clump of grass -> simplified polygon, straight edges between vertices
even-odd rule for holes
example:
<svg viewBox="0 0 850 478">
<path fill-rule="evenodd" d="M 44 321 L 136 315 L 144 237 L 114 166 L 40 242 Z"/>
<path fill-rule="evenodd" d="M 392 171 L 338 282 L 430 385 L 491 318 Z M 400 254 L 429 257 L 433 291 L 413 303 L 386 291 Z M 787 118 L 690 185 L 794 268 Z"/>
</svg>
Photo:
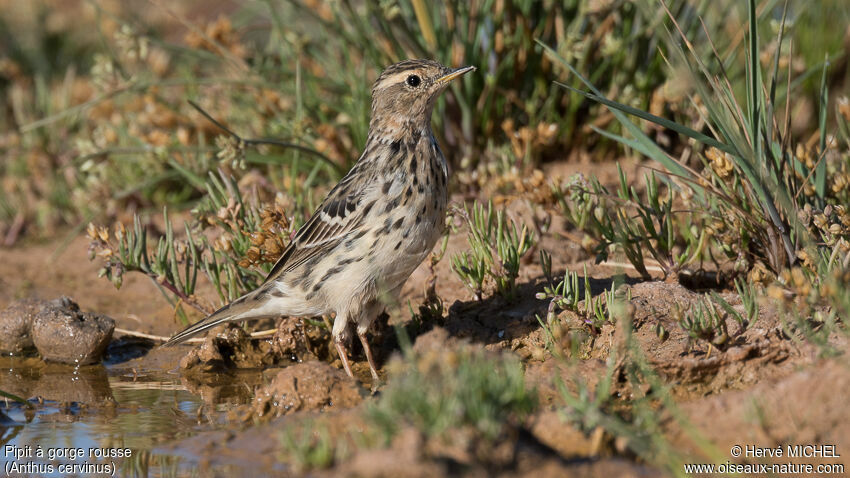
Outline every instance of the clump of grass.
<svg viewBox="0 0 850 478">
<path fill-rule="evenodd" d="M 191 208 L 206 191 L 205 177 L 221 167 L 240 178 L 260 171 L 266 179 L 262 189 L 288 191 L 293 209 L 303 214 L 313 207 L 310 188 L 337 179 L 355 156 L 352 143 L 341 152 L 335 150 L 332 162 L 314 149 L 330 143 L 330 132 L 316 133 L 328 119 L 303 116 L 304 105 L 317 97 L 305 94 L 296 71 L 267 67 L 273 56 L 224 17 L 196 26 L 182 18 L 180 8 L 169 9 L 156 21 L 181 23 L 189 33 L 173 44 L 156 33 L 163 23 L 150 23 L 145 30 L 122 20 L 120 14 L 137 17 L 132 6 L 106 12 L 95 2 L 82 9 L 98 30 L 83 45 L 74 41 L 76 30 L 60 33 L 70 38 L 54 42 L 77 54 L 48 51 L 41 58 L 50 69 L 30 72 L 25 63 L 37 60 L 16 55 L 7 59 L 4 51 L 0 85 L 4 110 L 15 113 L 0 115 L 0 121 L 10 133 L 0 137 L 0 152 L 10 160 L 0 167 L 0 176 L 18 178 L 16 187 L 7 182 L 0 186 L 0 230 L 11 243 L 21 230 L 33 232 L 48 231 L 58 225 L 119 216 L 129 205 L 134 210 L 159 209 L 165 205 L 178 210 Z M 252 136 L 276 136 L 287 147 L 282 150 L 266 150 L 262 156 L 249 148 L 250 141 L 223 144 L 218 158 L 210 139 L 219 131 L 185 103 L 187 98 L 196 98 L 206 109 L 224 114 Z M 50 14 L 59 17 L 74 15 L 77 7 L 63 6 Z M 20 54 L 29 54 L 32 45 L 9 45 Z M 8 85 L 3 72 L 18 71 Z M 8 88 L 14 105 L 6 105 Z M 252 50 L 262 57 L 249 61 Z M 64 59 L 54 66 L 54 58 Z M 142 14 L 140 21 L 151 20 Z"/>
<path fill-rule="evenodd" d="M 522 363 L 512 355 L 497 355 L 476 348 L 466 347 L 455 350 L 432 350 L 417 358 L 409 353 L 407 358 L 394 364 L 387 386 L 376 403 L 370 407 L 368 414 L 370 420 L 384 435 L 388 442 L 403 426 L 410 425 L 432 437 L 438 436 L 450 429 L 471 427 L 484 439 L 493 440 L 511 423 L 515 424 L 534 409 L 535 403 L 535 392 L 526 388 Z"/>
<path fill-rule="evenodd" d="M 837 267 L 822 274 L 816 274 L 803 267 L 795 267 L 781 273 L 775 282 L 767 286 L 766 295 L 775 301 L 780 311 L 784 312 L 781 317 L 784 330 L 793 341 L 805 340 L 817 346 L 819 355 L 827 357 L 842 353 L 841 346 L 834 343 L 833 334 L 837 332 L 846 335 L 845 320 L 850 314 L 850 304 L 846 292 L 850 279 L 850 269 Z"/>
<path fill-rule="evenodd" d="M 758 318 L 758 299 L 759 291 L 755 285 L 749 283 L 739 278 L 734 281 L 736 290 L 744 308 L 743 314 L 740 313 L 716 292 L 711 291 L 711 298 L 720 305 L 722 309 L 738 323 L 742 331 L 752 325 Z"/>
<path fill-rule="evenodd" d="M 762 83 L 767 76 L 758 61 L 759 43 L 755 1 L 748 3 L 749 32 L 746 47 L 746 98 L 740 102 L 723 68 L 718 75 L 700 57 L 673 16 L 670 17 L 676 32 L 673 39 L 675 59 L 685 65 L 695 85 L 694 106 L 701 109 L 711 131 L 710 135 L 604 97 L 570 65 L 566 64 L 594 93 L 587 93 L 569 88 L 609 107 L 632 137 L 610 136 L 659 162 L 692 191 L 693 199 L 690 203 L 720 219 L 721 229 L 737 231 L 739 239 L 733 252 L 738 259 L 742 253 L 764 263 L 775 273 L 797 263 L 797 253 L 815 239 L 801 226 L 798 216 L 808 203 L 814 210 L 835 199 L 826 188 L 827 162 L 818 160 L 827 150 L 825 122 L 821 120 L 820 143 L 813 154 L 805 153 L 809 148 L 794 148 L 789 127 L 789 107 L 778 102 L 778 91 L 782 84 L 778 67 L 781 48 L 776 48 L 769 83 Z M 628 119 L 625 114 L 633 115 L 686 136 L 704 147 L 705 168 L 703 176 L 669 155 Z M 744 258 L 741 267 L 749 272 L 756 261 Z M 826 86 L 821 91 L 821 112 L 825 111 Z M 773 114 L 785 111 L 784 128 Z M 784 28 L 780 28 L 777 42 L 781 46 Z M 715 55 L 714 61 L 721 66 L 724 62 Z M 784 93 L 787 101 L 791 93 L 789 89 Z M 790 70 L 785 77 L 790 84 Z M 697 95 L 702 105 L 695 104 Z"/>
<path fill-rule="evenodd" d="M 570 310 L 577 311 L 581 297 L 581 292 L 579 286 L 579 278 L 577 273 L 573 271 L 565 270 L 563 279 L 556 283 L 552 271 L 552 264 L 551 255 L 546 251 L 541 249 L 539 253 L 540 261 L 544 276 L 547 280 L 543 292 L 537 293 L 536 298 L 542 300 L 550 300 L 547 312 L 547 323 L 551 322 L 558 310 Z M 586 267 L 585 269 L 585 285 L 584 292 L 586 300 L 588 292 Z"/>
<path fill-rule="evenodd" d="M 412 353 L 407 343 L 404 357 L 396 357 L 389 367 L 390 377 L 385 388 L 363 411 L 361 424 L 332 435 L 320 419 L 303 421 L 286 428 L 280 435 L 280 455 L 282 460 L 294 466 L 298 472 L 327 468 L 348 458 L 356 450 L 388 446 L 400 431 L 412 427 L 428 440 L 443 441 L 452 439 L 452 432 L 462 432 L 472 441 L 466 445 L 488 449 L 511 428 L 519 427 L 523 419 L 535 410 L 537 402 L 535 389 L 526 389 L 522 364 L 517 358 L 507 354 L 496 354 L 468 346 L 447 350 L 429 350 L 420 355 Z"/>
<path fill-rule="evenodd" d="M 320 425 L 315 426 L 311 423 L 301 423 L 293 427 L 286 427 L 279 435 L 280 446 L 279 453 L 281 459 L 293 468 L 295 472 L 299 473 L 309 470 L 323 469 L 331 467 L 337 459 L 345 456 L 344 439 L 334 439 L 326 428 Z"/>
<path fill-rule="evenodd" d="M 435 130 L 455 162 L 462 163 L 460 182 L 472 188 L 484 186 L 494 174 L 493 167 L 521 175 L 549 152 L 560 153 L 559 145 L 586 144 L 577 122 L 590 108 L 596 116 L 602 109 L 551 84 L 547 78 L 558 68 L 534 42 L 538 38 L 592 69 L 606 92 L 619 94 L 638 105 L 647 105 L 665 78 L 661 60 L 654 55 L 656 14 L 651 8 L 628 2 L 602 6 L 590 0 L 568 3 L 512 0 L 491 5 L 462 2 L 363 3 L 289 0 L 235 8 L 229 15 L 191 23 L 177 5 L 155 15 L 129 4 L 109 10 L 96 3 L 52 9 L 37 3 L 31 18 L 0 21 L 9 41 L 0 64 L 0 127 L 9 134 L 0 135 L 1 175 L 17 178 L 0 187 L 0 231 L 12 242 L 23 231 L 49 231 L 58 225 L 116 216 L 128 207 L 154 210 L 192 206 L 203 193 L 206 174 L 223 166 L 238 177 L 258 170 L 275 189 L 284 189 L 301 215 L 311 210 L 310 188 L 337 180 L 355 159 L 367 136 L 370 81 L 382 68 L 403 58 L 430 57 L 451 65 L 472 64 L 482 73 L 464 78 L 436 107 Z M 185 104 L 187 97 L 228 119 L 249 137 L 273 137 L 294 146 L 283 151 L 247 151 L 239 161 L 217 156 L 211 137 L 217 132 Z M 84 22 L 60 21 L 70 28 L 55 33 L 18 25 L 36 25 L 47 13 L 63 19 L 83 15 Z M 688 1 L 676 0 L 673 9 L 688 12 Z M 626 43 L 640 46 L 631 51 L 619 47 Z M 604 124 L 616 130 L 620 126 L 605 119 Z"/>
<path fill-rule="evenodd" d="M 540 259 L 544 276 L 548 280 L 543 291 L 536 294 L 536 298 L 540 300 L 549 300 L 545 322 L 538 317 L 538 320 L 551 338 L 551 328 L 559 311 L 568 310 L 576 313 L 592 334 L 597 335 L 604 324 L 614 322 L 614 310 L 618 302 L 631 300 L 631 290 L 618 288 L 619 284 L 616 280 L 612 281 L 610 289 L 594 297 L 590 285 L 590 279 L 585 266 L 582 280 L 577 272 L 566 270 L 563 279 L 555 283 L 551 268 L 551 257 L 548 252 L 541 250 Z"/>
<path fill-rule="evenodd" d="M 507 298 L 513 298 L 522 258 L 536 243 L 535 235 L 523 224 L 518 228 L 516 223 L 508 218 L 504 210 L 494 210 L 492 202 L 488 202 L 486 210 L 480 203 L 475 203 L 471 210 L 465 207 L 461 213 L 469 228 L 467 239 L 471 250 L 452 256 L 452 268 L 479 301 L 483 297 L 485 280 L 491 279 L 495 285 L 497 294 Z"/>
<path fill-rule="evenodd" d="M 614 196 L 595 177 L 587 180 L 580 176 L 573 179 L 565 189 L 555 185 L 554 191 L 562 212 L 572 225 L 598 241 L 595 249 L 597 262 L 607 261 L 614 247 L 618 247 L 644 279 L 652 278 L 647 269 L 647 254 L 661 269 L 665 277 L 675 278 L 682 269 L 703 256 L 706 233 L 696 234 L 694 224 L 700 217 L 688 210 L 674 210 L 674 191 L 672 187 L 667 187 L 667 193 L 662 196 L 661 187 L 655 172 L 645 175 L 645 197 L 640 195 L 633 186 L 629 186 L 625 175 L 618 164 L 619 187 Z"/>
<path fill-rule="evenodd" d="M 138 216 L 134 217 L 133 227 L 128 230 L 122 223 L 116 223 L 112 235 L 107 228 L 90 224 L 87 232 L 91 240 L 90 259 L 100 257 L 104 262 L 99 274 L 110 279 L 117 288 L 121 286 L 125 272 L 138 272 L 150 277 L 174 306 L 181 320 L 187 321 L 180 304 L 190 306 L 207 315 L 214 309 L 195 296 L 198 273 L 202 272 L 214 286 L 222 302 L 231 301 L 246 291 L 257 287 L 285 248 L 284 238 L 292 232 L 293 223 L 279 203 L 261 204 L 256 197 L 251 200 L 244 198 L 233 178 L 221 172 L 218 177 L 211 174 L 206 185 L 208 193 L 207 200 L 195 209 L 190 220 L 184 224 L 185 238 L 176 238 L 168 213 L 164 210 L 165 234 L 157 239 L 156 247 L 148 248 L 149 234 Z"/>
<path fill-rule="evenodd" d="M 677 122 L 605 97 L 590 82 L 550 49 L 551 58 L 564 64 L 591 92 L 565 87 L 608 107 L 628 133 L 628 137 L 599 131 L 666 167 L 666 180 L 675 193 L 675 199 L 705 218 L 697 248 L 712 258 L 723 257 L 717 269 L 733 270 L 733 275 L 745 275 L 750 283 L 769 285 L 768 295 L 782 302 L 792 318 L 790 326 L 829 353 L 829 337 L 835 330 L 838 318 L 850 312 L 845 296 L 835 293 L 848 285 L 846 271 L 850 263 L 845 206 L 848 200 L 847 176 L 850 153 L 846 139 L 848 108 L 837 103 L 836 131 L 832 134 L 827 120 L 829 91 L 827 79 L 828 62 L 806 73 L 821 76 L 818 104 L 818 131 L 806 139 L 796 138 L 791 123 L 793 89 L 798 81 L 787 60 L 787 73 L 780 68 L 785 50 L 793 50 L 793 42 L 787 42 L 785 20 L 780 21 L 766 66 L 759 62 L 761 49 L 756 1 L 746 2 L 747 30 L 741 51 L 730 50 L 730 58 L 723 59 L 714 48 L 706 61 L 668 10 L 671 27 L 671 63 L 690 76 L 693 88 L 688 97 L 700 117 L 696 125 Z M 679 134 L 692 141 L 677 159 L 634 124 L 628 114 Z M 717 329 L 710 310 L 703 306 L 705 328 L 696 321 L 691 329 Z M 754 302 L 746 298 L 747 317 L 731 315 L 742 323 L 750 323 L 757 311 Z M 694 170 L 683 158 L 692 154 L 703 161 L 702 171 Z M 737 63 L 744 72 L 740 85 L 729 70 Z M 835 140 L 843 136 L 844 143 Z"/>
<path fill-rule="evenodd" d="M 687 310 L 683 311 L 677 303 L 673 310 L 673 316 L 679 325 L 688 335 L 688 349 L 696 342 L 706 342 L 708 346 L 707 356 L 711 355 L 712 346 L 723 348 L 730 339 L 725 316 L 711 300 L 703 297 Z"/>
<path fill-rule="evenodd" d="M 599 6 L 588 0 L 566 3 L 551 1 L 510 0 L 490 5 L 453 0 L 439 4 L 418 0 L 408 3 L 369 3 L 359 4 L 291 0 L 285 4 L 294 10 L 288 12 L 281 5 L 274 14 L 293 13 L 304 19 L 303 43 L 316 64 L 327 71 L 356 71 L 364 65 L 377 69 L 404 58 L 427 57 L 439 59 L 455 66 L 470 64 L 478 66 L 481 73 L 463 80 L 455 88 L 463 94 L 453 95 L 437 108 L 436 121 L 451 150 L 457 151 L 466 171 L 479 164 L 473 152 L 489 152 L 488 144 L 494 139 L 503 144 L 508 142 L 517 160 L 539 154 L 540 149 L 557 143 L 570 144 L 571 136 L 551 137 L 549 127 L 577 136 L 582 133 L 576 126 L 584 104 L 580 97 L 563 93 L 544 80 L 555 67 L 534 43 L 535 39 L 559 43 L 560 50 L 581 61 L 582 65 L 594 69 L 594 76 L 606 82 L 606 91 L 621 91 L 638 104 L 647 104 L 654 89 L 664 81 L 663 63 L 651 53 L 651 46 L 657 43 L 653 10 L 636 4 Z M 628 42 L 637 48 L 627 54 L 620 46 Z M 318 78 L 321 82 L 345 81 L 337 78 Z M 685 8 L 686 2 L 677 0 L 676 8 Z M 362 91 L 369 86 L 353 84 Z M 482 173 L 487 165 L 480 164 Z"/>
<path fill-rule="evenodd" d="M 665 166 L 668 172 L 662 178 L 670 188 L 667 197 L 697 215 L 694 238 L 701 257 L 723 257 L 740 276 L 734 281 L 744 309 L 740 313 L 715 292 L 704 296 L 688 311 L 678 310 L 679 325 L 689 334 L 691 344 L 698 342 L 721 348 L 731 343 L 727 322 L 730 318 L 739 323 L 738 335 L 758 318 L 758 284 L 771 284 L 766 292 L 792 311 L 789 336 L 804 336 L 828 355 L 836 350 L 828 341 L 842 315 L 849 312 L 846 294 L 837 294 L 848 285 L 847 246 L 838 246 L 844 236 L 843 224 L 835 209 L 846 202 L 843 176 L 848 154 L 830 145 L 824 120 L 815 140 L 796 148 L 789 124 L 790 96 L 791 73 L 779 80 L 779 47 L 771 53 L 772 75 L 767 77 L 758 64 L 758 42 L 755 2 L 748 2 L 749 26 L 745 51 L 737 53 L 746 60 L 744 88 L 740 88 L 727 73 L 736 60 L 715 58 L 714 65 L 706 66 L 674 19 L 671 49 L 676 57 L 691 56 L 682 62 L 695 77 L 696 91 L 689 96 L 704 125 L 692 128 L 604 97 L 588 80 L 571 70 L 593 93 L 577 92 L 609 107 L 629 136 L 606 135 Z M 606 376 L 594 390 L 578 382 L 578 391 L 561 386 L 565 418 L 588 432 L 599 431 L 612 438 L 619 452 L 628 451 L 675 474 L 681 473 L 681 457 L 664 437 L 665 419 L 682 420 L 664 383 L 648 363 L 632 333 L 630 319 L 616 322 L 625 344 L 611 349 Z M 592 223 L 601 199 L 590 186 L 565 191 L 567 218 L 601 242 L 606 241 L 605 228 Z M 660 146 L 625 115 L 633 115 L 692 139 L 691 146 L 679 151 Z M 695 154 L 703 160 L 703 170 L 697 171 L 684 159 Z M 776 45 L 783 45 L 784 24 L 780 24 Z M 697 438 L 711 456 L 723 457 Z M 824 112 L 826 91 L 822 85 L 820 106 Z M 669 333 L 659 328 L 656 333 L 664 339 Z M 683 423 L 682 430 L 694 431 Z"/>
</svg>

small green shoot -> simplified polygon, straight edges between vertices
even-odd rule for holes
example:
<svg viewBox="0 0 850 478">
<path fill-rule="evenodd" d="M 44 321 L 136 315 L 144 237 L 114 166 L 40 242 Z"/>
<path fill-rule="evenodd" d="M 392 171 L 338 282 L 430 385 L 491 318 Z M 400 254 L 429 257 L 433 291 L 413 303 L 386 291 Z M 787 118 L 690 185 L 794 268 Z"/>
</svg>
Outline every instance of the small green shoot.
<svg viewBox="0 0 850 478">
<path fill-rule="evenodd" d="M 387 442 L 405 425 L 412 425 L 429 436 L 437 436 L 452 428 L 467 426 L 474 428 L 485 439 L 495 439 L 506 424 L 519 421 L 535 408 L 535 391 L 526 387 L 521 361 L 510 355 L 495 355 L 473 347 L 456 350 L 429 351 L 422 357 L 409 356 L 400 363 L 376 403 L 368 408 L 370 421 L 383 431 Z"/>
<path fill-rule="evenodd" d="M 518 228 L 515 222 L 508 218 L 504 210 L 494 211 L 492 202 L 488 202 L 486 210 L 480 203 L 475 203 L 471 209 L 464 207 L 462 214 L 469 228 L 467 239 L 471 250 L 452 256 L 452 268 L 472 292 L 477 300 L 482 300 L 484 281 L 489 277 L 495 284 L 497 294 L 510 299 L 515 296 L 516 279 L 518 279 L 521 259 L 535 244 L 535 235 L 523 224 Z"/>
</svg>

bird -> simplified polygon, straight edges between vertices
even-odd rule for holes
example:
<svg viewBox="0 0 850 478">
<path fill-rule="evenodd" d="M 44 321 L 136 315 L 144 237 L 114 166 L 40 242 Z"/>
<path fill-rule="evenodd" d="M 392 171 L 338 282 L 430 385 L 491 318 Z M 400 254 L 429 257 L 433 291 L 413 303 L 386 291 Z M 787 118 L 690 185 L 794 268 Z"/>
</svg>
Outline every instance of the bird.
<svg viewBox="0 0 850 478">
<path fill-rule="evenodd" d="M 477 68 L 473 66 L 449 68 L 434 60 L 410 59 L 388 66 L 374 82 L 371 92 L 371 115 L 366 143 L 358 160 L 298 230 L 261 285 L 170 338 L 164 345 L 174 345 L 223 323 L 281 316 L 312 317 L 335 314 L 331 335 L 345 372 L 353 378 L 347 351 L 352 323 L 361 343 L 374 381 L 379 378 L 366 333 L 370 325 L 399 294 L 401 288 L 413 271 L 427 256 L 443 233 L 448 199 L 448 166 L 430 127 L 432 112 L 437 99 L 452 81 Z"/>
</svg>

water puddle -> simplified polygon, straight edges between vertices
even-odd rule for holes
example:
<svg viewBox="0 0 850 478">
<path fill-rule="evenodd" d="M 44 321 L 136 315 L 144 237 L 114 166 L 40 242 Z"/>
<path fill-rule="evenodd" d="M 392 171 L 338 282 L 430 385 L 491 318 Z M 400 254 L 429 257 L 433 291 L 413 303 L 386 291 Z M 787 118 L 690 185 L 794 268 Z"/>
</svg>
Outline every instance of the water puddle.
<svg viewBox="0 0 850 478">
<path fill-rule="evenodd" d="M 160 445 L 205 431 L 225 427 L 221 413 L 236 404 L 245 403 L 251 396 L 250 380 L 235 379 L 222 386 L 198 385 L 182 382 L 178 374 L 161 371 L 144 372 L 112 364 L 82 367 L 47 364 L 38 359 L 0 358 L 0 389 L 30 399 L 31 408 L 10 400 L 0 401 L 0 474 L 8 476 L 81 476 L 104 475 L 140 477 L 157 476 L 191 476 L 197 474 L 192 458 L 158 452 L 156 448 Z"/>
</svg>

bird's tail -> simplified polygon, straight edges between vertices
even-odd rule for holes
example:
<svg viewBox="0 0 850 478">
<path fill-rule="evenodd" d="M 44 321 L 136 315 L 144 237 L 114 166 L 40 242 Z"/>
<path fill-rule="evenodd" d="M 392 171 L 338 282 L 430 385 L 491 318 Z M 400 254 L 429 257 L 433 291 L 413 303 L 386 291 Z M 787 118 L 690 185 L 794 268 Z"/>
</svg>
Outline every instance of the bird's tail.
<svg viewBox="0 0 850 478">
<path fill-rule="evenodd" d="M 258 289 L 245 295 L 224 306 L 208 316 L 176 334 L 162 345 L 171 346 L 179 344 L 192 337 L 224 323 L 234 321 L 263 318 L 275 315 L 264 307 L 268 302 L 267 293 L 262 289 Z"/>
</svg>

